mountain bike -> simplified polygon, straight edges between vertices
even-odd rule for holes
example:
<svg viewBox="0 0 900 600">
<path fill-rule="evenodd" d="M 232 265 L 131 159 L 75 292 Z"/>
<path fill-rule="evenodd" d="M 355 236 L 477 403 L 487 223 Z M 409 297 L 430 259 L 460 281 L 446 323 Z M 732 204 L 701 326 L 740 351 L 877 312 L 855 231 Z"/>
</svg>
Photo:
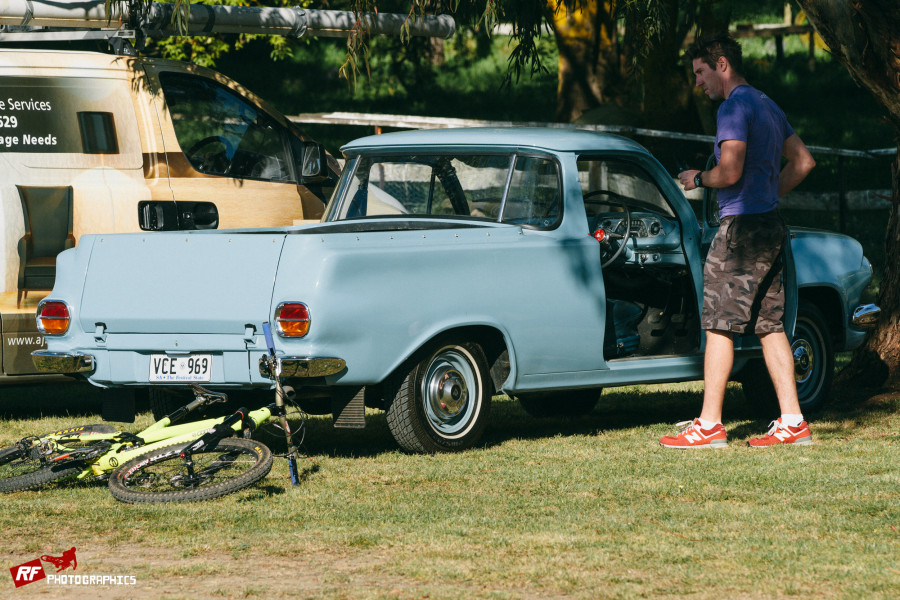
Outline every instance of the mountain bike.
<svg viewBox="0 0 900 600">
<path fill-rule="evenodd" d="M 225 417 L 180 423 L 189 413 L 228 398 L 224 395 L 194 385 L 195 400 L 137 433 L 123 432 L 108 424 L 92 424 L 66 428 L 45 435 L 26 437 L 11 446 L 0 449 L 0 491 L 9 492 L 32 489 L 63 479 L 97 480 L 108 479 L 113 497 L 126 502 L 167 502 L 212 499 L 240 490 L 265 477 L 273 463 L 272 453 L 264 444 L 251 440 L 231 437 L 241 430 L 246 435 L 270 419 L 275 409 L 274 404 L 250 412 L 245 407 Z"/>
<path fill-rule="evenodd" d="M 193 385 L 195 399 L 136 434 L 119 431 L 110 425 L 96 424 L 66 428 L 46 435 L 26 437 L 11 446 L 0 449 L 0 493 L 32 489 L 63 479 L 108 479 L 109 490 L 116 499 L 127 503 L 192 501 L 217 498 L 250 486 L 265 477 L 272 467 L 273 456 L 268 446 L 248 438 L 254 430 L 273 419 L 279 421 L 285 437 L 291 485 L 300 485 L 297 464 L 298 452 L 288 421 L 285 400 L 290 401 L 292 390 L 281 385 L 281 363 L 275 352 L 270 326 L 267 322 L 262 324 L 269 351 L 259 361 L 274 382 L 276 402 L 251 412 L 244 407 L 225 417 L 176 424 L 193 411 L 227 399 L 226 395 Z M 298 434 L 304 431 L 307 416 L 300 410 L 301 424 Z M 231 437 L 238 432 L 243 432 L 243 438 Z"/>
</svg>

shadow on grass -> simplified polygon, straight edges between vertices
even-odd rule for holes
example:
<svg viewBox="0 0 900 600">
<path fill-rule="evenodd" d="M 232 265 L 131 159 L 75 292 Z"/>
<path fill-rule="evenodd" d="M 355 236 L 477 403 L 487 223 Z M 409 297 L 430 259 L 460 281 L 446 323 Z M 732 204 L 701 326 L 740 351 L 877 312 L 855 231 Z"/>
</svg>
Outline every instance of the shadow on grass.
<svg viewBox="0 0 900 600">
<path fill-rule="evenodd" d="M 10 385 L 5 385 L 0 388 L 0 420 L 27 419 L 49 417 L 70 417 L 81 420 L 85 418 L 100 422 L 100 415 L 106 391 L 83 381 L 44 382 Z"/>
<path fill-rule="evenodd" d="M 607 431 L 674 423 L 690 419 L 699 414 L 703 396 L 700 391 L 680 389 L 676 386 L 655 386 L 651 390 L 615 389 L 604 392 L 594 410 L 581 417 L 534 418 L 527 414 L 515 399 L 500 395 L 494 398 L 487 428 L 479 447 L 493 447 L 514 439 L 541 439 L 557 436 L 592 436 Z M 6 386 L 0 397 L 0 419 L 26 419 L 53 416 L 69 416 L 80 421 L 99 421 L 104 391 L 81 382 Z M 371 457 L 400 451 L 390 432 L 383 412 L 368 411 L 365 429 L 335 429 L 330 416 L 309 417 L 300 453 L 310 457 L 323 456 L 338 458 Z M 871 396 L 862 402 L 833 404 L 817 421 L 817 432 L 830 437 L 845 437 L 864 427 L 874 425 L 900 408 L 900 399 L 895 395 Z M 777 417 L 761 418 L 745 399 L 740 386 L 730 386 L 726 394 L 725 423 L 731 437 L 736 439 L 760 435 L 766 431 L 770 420 Z M 255 436 L 277 454 L 285 452 L 284 436 L 280 430 L 268 427 Z M 320 466 L 314 465 L 300 474 L 305 479 L 317 473 Z M 150 409 L 138 403 L 138 412 Z"/>
<path fill-rule="evenodd" d="M 647 392 L 625 391 L 611 391 L 603 393 L 596 408 L 587 415 L 576 417 L 535 418 L 527 414 L 515 399 L 499 395 L 493 399 L 488 426 L 478 447 L 490 448 L 514 439 L 542 439 L 557 436 L 591 436 L 606 431 L 676 422 L 689 419 L 699 413 L 702 398 L 700 392 L 661 389 Z M 333 429 L 331 417 L 314 417 L 309 420 L 303 450 L 311 456 L 326 456 L 334 458 L 371 457 L 384 453 L 401 452 L 389 432 L 384 412 L 369 412 L 366 417 L 366 428 L 361 430 Z M 739 387 L 729 388 L 726 400 L 726 411 L 730 420 L 754 419 L 752 408 L 746 404 Z M 283 450 L 283 441 L 264 438 L 261 440 L 278 452 Z M 766 424 L 760 422 L 756 427 L 763 430 Z"/>
</svg>

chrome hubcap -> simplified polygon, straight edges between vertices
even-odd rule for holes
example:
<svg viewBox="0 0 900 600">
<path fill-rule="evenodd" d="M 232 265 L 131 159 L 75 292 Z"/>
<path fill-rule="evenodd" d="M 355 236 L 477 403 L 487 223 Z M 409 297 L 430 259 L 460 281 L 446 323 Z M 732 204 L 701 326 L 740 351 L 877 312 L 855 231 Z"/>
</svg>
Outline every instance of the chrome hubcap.
<svg viewBox="0 0 900 600">
<path fill-rule="evenodd" d="M 431 381 L 428 395 L 433 411 L 443 420 L 447 420 L 458 415 L 465 405 L 468 398 L 468 392 L 465 381 L 460 373 L 446 364 Z"/>
<path fill-rule="evenodd" d="M 436 355 L 429 365 L 422 382 L 423 406 L 428 423 L 434 431 L 445 437 L 457 437 L 465 434 L 473 423 L 478 410 L 479 379 L 470 357 L 461 348 L 449 348 Z"/>
<path fill-rule="evenodd" d="M 815 356 L 812 346 L 807 340 L 799 339 L 792 344 L 792 350 L 794 361 L 795 379 L 798 384 L 807 381 L 812 374 Z"/>
</svg>

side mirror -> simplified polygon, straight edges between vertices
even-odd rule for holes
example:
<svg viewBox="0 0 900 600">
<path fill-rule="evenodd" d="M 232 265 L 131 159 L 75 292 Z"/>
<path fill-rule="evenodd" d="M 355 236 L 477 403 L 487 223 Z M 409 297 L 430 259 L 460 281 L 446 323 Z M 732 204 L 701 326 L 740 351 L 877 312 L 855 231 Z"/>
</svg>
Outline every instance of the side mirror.
<svg viewBox="0 0 900 600">
<path fill-rule="evenodd" d="M 315 142 L 302 142 L 301 172 L 301 183 L 307 183 L 327 177 L 329 172 L 328 167 L 326 153 L 323 145 Z"/>
</svg>

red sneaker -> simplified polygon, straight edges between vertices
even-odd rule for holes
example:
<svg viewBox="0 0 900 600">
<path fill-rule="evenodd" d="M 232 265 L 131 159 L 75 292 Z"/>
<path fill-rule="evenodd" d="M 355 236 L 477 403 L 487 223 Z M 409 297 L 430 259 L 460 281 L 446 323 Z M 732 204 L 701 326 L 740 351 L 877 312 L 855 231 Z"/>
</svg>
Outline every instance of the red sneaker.
<svg viewBox="0 0 900 600">
<path fill-rule="evenodd" d="M 801 422 L 799 426 L 795 427 L 787 426 L 783 425 L 780 417 L 770 423 L 771 428 L 766 435 L 760 438 L 753 438 L 748 441 L 748 445 L 752 447 L 763 447 L 782 444 L 809 445 L 813 442 L 808 424 L 806 421 Z"/>
<path fill-rule="evenodd" d="M 710 429 L 702 430 L 698 419 L 693 420 L 677 423 L 675 427 L 679 427 L 679 432 L 674 436 L 664 436 L 659 441 L 660 445 L 670 448 L 686 449 L 703 448 L 727 448 L 727 437 L 726 432 L 722 424 L 717 424 Z"/>
</svg>

